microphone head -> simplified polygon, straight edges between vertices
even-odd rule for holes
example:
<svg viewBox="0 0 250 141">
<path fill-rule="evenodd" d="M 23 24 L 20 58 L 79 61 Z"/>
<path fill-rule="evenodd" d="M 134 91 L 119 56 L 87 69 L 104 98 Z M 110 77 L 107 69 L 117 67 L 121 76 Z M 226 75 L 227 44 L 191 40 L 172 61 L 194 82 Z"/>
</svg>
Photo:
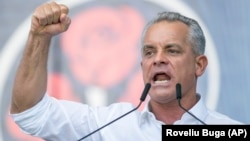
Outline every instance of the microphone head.
<svg viewBox="0 0 250 141">
<path fill-rule="evenodd" d="M 148 82 L 145 86 L 145 87 L 141 96 L 140 101 L 144 101 L 148 93 L 151 86 L 150 82 L 149 84 Z"/>
<path fill-rule="evenodd" d="M 182 84 L 178 83 L 176 85 L 176 97 L 178 100 L 181 99 L 181 94 L 182 96 L 181 89 L 181 85 Z"/>
</svg>

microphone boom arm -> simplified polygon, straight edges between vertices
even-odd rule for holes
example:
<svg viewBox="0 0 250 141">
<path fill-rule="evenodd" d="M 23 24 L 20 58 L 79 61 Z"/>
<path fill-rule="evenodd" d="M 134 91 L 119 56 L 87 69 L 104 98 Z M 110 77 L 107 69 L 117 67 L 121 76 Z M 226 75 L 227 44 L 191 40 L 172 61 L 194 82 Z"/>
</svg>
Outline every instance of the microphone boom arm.
<svg viewBox="0 0 250 141">
<path fill-rule="evenodd" d="M 148 83 L 146 84 L 140 99 L 140 104 L 139 102 L 138 106 L 126 113 L 120 116 L 106 124 L 95 130 L 86 135 L 80 139 L 76 141 L 80 141 L 86 138 L 100 130 L 109 125 L 120 119 L 125 116 L 136 110 L 140 107 L 142 103 L 145 99 L 149 90 L 151 86 L 151 85 L 152 84 Z"/>
</svg>

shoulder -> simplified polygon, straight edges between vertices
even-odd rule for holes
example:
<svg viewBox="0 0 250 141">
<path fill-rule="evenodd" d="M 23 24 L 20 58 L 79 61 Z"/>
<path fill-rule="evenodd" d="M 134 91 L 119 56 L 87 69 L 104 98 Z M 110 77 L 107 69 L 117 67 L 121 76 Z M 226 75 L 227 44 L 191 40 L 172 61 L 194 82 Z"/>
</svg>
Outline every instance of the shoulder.
<svg viewBox="0 0 250 141">
<path fill-rule="evenodd" d="M 209 125 L 209 123 L 216 124 L 243 124 L 243 123 L 237 120 L 230 117 L 229 116 L 219 112 L 211 110 L 208 110 L 208 114 L 206 120 Z"/>
</svg>

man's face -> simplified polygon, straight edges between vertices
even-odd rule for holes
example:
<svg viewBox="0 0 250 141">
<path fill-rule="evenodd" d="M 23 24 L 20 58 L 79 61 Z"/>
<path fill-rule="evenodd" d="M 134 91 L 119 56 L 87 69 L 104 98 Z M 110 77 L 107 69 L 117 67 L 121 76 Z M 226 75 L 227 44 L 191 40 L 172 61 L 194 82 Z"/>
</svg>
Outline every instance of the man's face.
<svg viewBox="0 0 250 141">
<path fill-rule="evenodd" d="M 195 93 L 196 83 L 196 79 L 199 74 L 197 74 L 197 63 L 195 54 L 194 54 L 190 43 L 187 39 L 188 35 L 188 27 L 184 24 L 180 22 L 170 22 L 162 21 L 151 26 L 146 33 L 143 41 L 142 60 L 141 64 L 143 75 L 144 83 L 151 82 L 151 88 L 149 93 L 152 100 L 156 101 L 159 103 L 167 103 L 171 101 L 176 99 L 176 89 L 175 87 L 177 83 L 181 83 L 182 87 L 182 93 L 184 96 L 187 92 L 188 94 Z"/>
</svg>

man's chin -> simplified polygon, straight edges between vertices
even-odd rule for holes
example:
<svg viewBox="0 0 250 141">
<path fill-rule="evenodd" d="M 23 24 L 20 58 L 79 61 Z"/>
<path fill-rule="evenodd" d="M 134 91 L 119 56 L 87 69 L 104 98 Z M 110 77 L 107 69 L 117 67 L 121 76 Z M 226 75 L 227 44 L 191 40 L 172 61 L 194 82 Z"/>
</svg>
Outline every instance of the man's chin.
<svg viewBox="0 0 250 141">
<path fill-rule="evenodd" d="M 150 91 L 150 97 L 158 101 L 164 101 L 169 99 L 173 99 L 173 97 L 176 97 L 174 93 L 170 93 L 168 90 L 164 89 L 156 89 L 158 90 L 154 90 Z"/>
</svg>

